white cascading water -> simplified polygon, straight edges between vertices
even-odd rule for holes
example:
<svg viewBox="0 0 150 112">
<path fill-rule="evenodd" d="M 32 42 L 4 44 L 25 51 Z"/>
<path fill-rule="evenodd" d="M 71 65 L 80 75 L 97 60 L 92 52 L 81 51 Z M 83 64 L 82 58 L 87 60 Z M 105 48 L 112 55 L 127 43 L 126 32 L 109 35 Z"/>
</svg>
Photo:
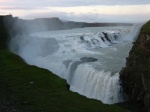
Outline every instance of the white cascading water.
<svg viewBox="0 0 150 112">
<path fill-rule="evenodd" d="M 108 27 L 86 28 L 81 28 L 69 30 L 58 31 L 40 32 L 32 34 L 29 36 L 18 36 L 12 39 L 10 43 L 10 47 L 12 51 L 21 56 L 28 64 L 35 65 L 39 67 L 48 69 L 59 76 L 67 80 L 67 81 L 70 86 L 70 90 L 77 92 L 90 98 L 101 100 L 103 103 L 110 104 L 116 103 L 124 101 L 122 89 L 120 85 L 119 76 L 119 71 L 125 66 L 126 58 L 132 46 L 132 42 L 135 40 L 140 27 L 130 26 L 119 27 Z"/>
</svg>

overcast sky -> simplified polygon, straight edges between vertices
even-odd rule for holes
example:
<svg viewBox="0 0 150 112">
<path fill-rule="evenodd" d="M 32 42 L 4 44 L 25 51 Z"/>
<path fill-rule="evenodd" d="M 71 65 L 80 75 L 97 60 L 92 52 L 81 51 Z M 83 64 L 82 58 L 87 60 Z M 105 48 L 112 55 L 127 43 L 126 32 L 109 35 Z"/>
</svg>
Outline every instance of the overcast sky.
<svg viewBox="0 0 150 112">
<path fill-rule="evenodd" d="M 2 15 L 11 14 L 15 16 L 19 16 L 21 18 L 31 19 L 35 18 L 48 17 L 58 17 L 63 20 L 79 21 L 92 22 L 140 22 L 145 21 L 150 19 L 150 0 L 31 0 L 0 0 L 0 14 Z"/>
</svg>

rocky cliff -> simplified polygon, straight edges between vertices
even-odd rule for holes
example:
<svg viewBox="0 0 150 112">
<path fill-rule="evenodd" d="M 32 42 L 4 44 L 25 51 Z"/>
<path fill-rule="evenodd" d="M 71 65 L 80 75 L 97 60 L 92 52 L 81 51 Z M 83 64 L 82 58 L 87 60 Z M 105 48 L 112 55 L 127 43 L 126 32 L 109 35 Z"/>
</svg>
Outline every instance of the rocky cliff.
<svg viewBox="0 0 150 112">
<path fill-rule="evenodd" d="M 150 112 L 150 21 L 149 21 L 141 28 L 141 32 L 140 33 L 129 54 L 129 56 L 127 59 L 126 67 L 120 72 L 120 79 L 121 79 L 124 92 L 128 95 L 129 99 L 132 103 L 136 105 L 136 109 L 135 109 L 132 111 L 139 112 Z"/>
</svg>

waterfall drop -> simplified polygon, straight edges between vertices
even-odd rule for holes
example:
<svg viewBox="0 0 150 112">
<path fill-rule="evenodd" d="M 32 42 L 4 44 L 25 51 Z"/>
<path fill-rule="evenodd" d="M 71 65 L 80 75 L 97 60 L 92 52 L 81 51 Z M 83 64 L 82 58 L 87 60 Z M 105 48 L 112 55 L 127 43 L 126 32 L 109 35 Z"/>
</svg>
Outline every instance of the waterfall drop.
<svg viewBox="0 0 150 112">
<path fill-rule="evenodd" d="M 104 103 L 111 104 L 125 101 L 124 100 L 123 93 L 122 89 L 120 85 L 119 76 L 119 72 L 125 65 L 126 60 L 124 59 L 127 57 L 132 45 L 133 40 L 135 40 L 140 27 L 130 26 L 119 27 L 108 27 L 86 28 L 81 28 L 69 30 L 58 31 L 40 32 L 32 34 L 29 36 L 18 36 L 12 39 L 10 43 L 10 47 L 12 51 L 21 56 L 28 64 L 35 65 L 39 67 L 47 69 L 51 71 L 57 75 L 67 80 L 67 81 L 70 86 L 70 90 L 86 96 L 86 97 L 100 100 Z"/>
</svg>

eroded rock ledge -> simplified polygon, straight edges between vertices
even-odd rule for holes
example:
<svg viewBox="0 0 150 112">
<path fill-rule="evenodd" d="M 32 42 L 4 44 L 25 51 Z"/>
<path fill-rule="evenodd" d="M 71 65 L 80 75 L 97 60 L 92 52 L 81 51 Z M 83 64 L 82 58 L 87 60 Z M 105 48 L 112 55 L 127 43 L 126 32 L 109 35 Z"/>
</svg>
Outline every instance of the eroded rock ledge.
<svg viewBox="0 0 150 112">
<path fill-rule="evenodd" d="M 120 78 L 122 82 L 122 86 L 124 91 L 128 96 L 130 101 L 135 104 L 136 104 L 137 109 L 133 111 L 138 112 L 150 112 L 150 22 L 149 20 L 141 29 L 141 31 L 129 54 L 129 56 L 127 59 L 126 67 L 120 72 Z"/>
</svg>

